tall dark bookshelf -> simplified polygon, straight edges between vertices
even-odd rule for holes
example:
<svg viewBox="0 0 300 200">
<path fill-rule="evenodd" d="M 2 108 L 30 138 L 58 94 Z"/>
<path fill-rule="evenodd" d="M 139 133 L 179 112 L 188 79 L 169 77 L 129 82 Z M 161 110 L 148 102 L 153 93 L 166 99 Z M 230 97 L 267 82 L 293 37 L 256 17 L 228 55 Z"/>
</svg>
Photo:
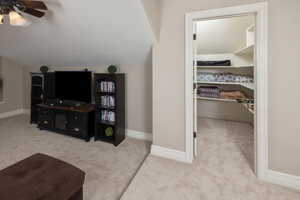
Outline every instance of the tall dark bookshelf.
<svg viewBox="0 0 300 200">
<path fill-rule="evenodd" d="M 51 73 L 44 73 L 46 74 L 40 73 L 30 73 L 31 79 L 31 117 L 30 121 L 32 124 L 36 124 L 38 119 L 38 114 L 37 105 L 43 103 L 48 99 L 50 99 L 55 98 L 54 83 L 55 78 L 53 72 L 49 72 Z"/>
<path fill-rule="evenodd" d="M 34 124 L 37 123 L 38 118 L 38 114 L 37 105 L 44 102 L 44 75 L 41 73 L 31 73 L 31 116 L 30 123 Z"/>
<path fill-rule="evenodd" d="M 95 91 L 94 92 L 96 108 L 95 115 L 95 140 L 98 140 L 110 143 L 117 146 L 125 139 L 125 91 L 125 74 L 95 74 L 94 79 L 95 83 L 94 84 Z"/>
</svg>

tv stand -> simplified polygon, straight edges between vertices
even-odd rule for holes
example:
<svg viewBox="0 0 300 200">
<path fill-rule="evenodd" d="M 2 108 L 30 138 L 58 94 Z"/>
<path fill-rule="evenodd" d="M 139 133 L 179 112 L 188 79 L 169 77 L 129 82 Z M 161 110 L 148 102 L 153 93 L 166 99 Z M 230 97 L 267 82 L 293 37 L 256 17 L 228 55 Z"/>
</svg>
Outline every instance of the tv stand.
<svg viewBox="0 0 300 200">
<path fill-rule="evenodd" d="M 95 106 L 91 104 L 87 104 L 82 106 L 77 107 L 51 104 L 37 104 L 38 114 L 38 128 L 41 130 L 46 130 L 55 132 L 71 136 L 78 138 L 83 139 L 88 142 L 90 138 L 94 136 L 94 116 Z"/>
</svg>

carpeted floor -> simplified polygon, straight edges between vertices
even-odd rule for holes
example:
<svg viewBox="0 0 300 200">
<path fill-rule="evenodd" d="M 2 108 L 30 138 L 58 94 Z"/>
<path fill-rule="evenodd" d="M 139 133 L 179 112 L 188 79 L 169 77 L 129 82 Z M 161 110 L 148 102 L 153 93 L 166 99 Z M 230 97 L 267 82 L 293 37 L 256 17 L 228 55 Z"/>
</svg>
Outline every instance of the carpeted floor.
<svg viewBox="0 0 300 200">
<path fill-rule="evenodd" d="M 300 192 L 257 180 L 253 172 L 253 130 L 251 126 L 247 124 L 219 120 L 205 119 L 199 119 L 199 156 L 192 165 L 185 164 L 165 159 L 152 156 L 148 157 L 125 193 L 121 199 L 124 200 L 157 200 L 161 199 L 166 200 L 300 200 Z"/>
<path fill-rule="evenodd" d="M 150 143 L 128 138 L 116 149 L 113 145 L 100 142 L 91 141 L 90 143 L 70 137 L 44 131 L 40 131 L 34 126 L 29 124 L 29 120 L 28 116 L 21 116 L 0 120 L 0 170 L 38 152 L 47 154 L 70 163 L 80 168 L 86 172 L 86 181 L 84 187 L 84 200 L 118 200 L 123 193 L 148 154 L 150 149 Z"/>
</svg>

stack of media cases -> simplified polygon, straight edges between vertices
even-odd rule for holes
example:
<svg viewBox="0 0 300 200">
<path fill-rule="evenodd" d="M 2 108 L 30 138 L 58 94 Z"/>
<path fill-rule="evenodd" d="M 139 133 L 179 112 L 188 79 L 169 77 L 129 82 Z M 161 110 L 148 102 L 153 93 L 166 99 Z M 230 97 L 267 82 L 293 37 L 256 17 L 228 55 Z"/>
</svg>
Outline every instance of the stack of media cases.
<svg viewBox="0 0 300 200">
<path fill-rule="evenodd" d="M 111 123 L 114 123 L 115 121 L 115 112 L 111 111 L 103 110 L 101 112 L 101 120 L 103 121 L 107 121 Z"/>
<path fill-rule="evenodd" d="M 115 86 L 114 82 L 108 81 L 101 81 L 101 85 L 100 86 L 101 92 L 115 92 Z"/>
<path fill-rule="evenodd" d="M 101 107 L 104 108 L 114 108 L 115 106 L 115 98 L 112 96 L 101 96 Z"/>
</svg>

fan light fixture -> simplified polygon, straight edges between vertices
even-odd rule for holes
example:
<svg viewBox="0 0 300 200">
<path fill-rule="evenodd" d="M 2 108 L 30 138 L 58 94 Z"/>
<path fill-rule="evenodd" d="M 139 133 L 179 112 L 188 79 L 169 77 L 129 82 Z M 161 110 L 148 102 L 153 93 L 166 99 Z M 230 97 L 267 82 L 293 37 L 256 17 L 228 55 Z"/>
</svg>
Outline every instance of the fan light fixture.
<svg viewBox="0 0 300 200">
<path fill-rule="evenodd" d="M 24 18 L 18 13 L 14 11 L 12 11 L 9 13 L 10 25 L 15 26 L 26 26 L 30 25 L 30 22 L 28 21 Z"/>
<path fill-rule="evenodd" d="M 28 14 L 39 18 L 44 17 L 45 13 L 39 10 L 47 10 L 47 6 L 41 1 L 23 0 L 0 0 L 0 24 L 4 24 L 5 23 L 9 24 L 13 26 L 27 26 L 31 24 L 31 22 L 25 19 L 22 15 L 23 12 Z M 4 16 L 8 16 L 7 18 Z"/>
<path fill-rule="evenodd" d="M 3 23 L 4 16 L 0 14 L 0 24 L 4 24 Z"/>
</svg>

